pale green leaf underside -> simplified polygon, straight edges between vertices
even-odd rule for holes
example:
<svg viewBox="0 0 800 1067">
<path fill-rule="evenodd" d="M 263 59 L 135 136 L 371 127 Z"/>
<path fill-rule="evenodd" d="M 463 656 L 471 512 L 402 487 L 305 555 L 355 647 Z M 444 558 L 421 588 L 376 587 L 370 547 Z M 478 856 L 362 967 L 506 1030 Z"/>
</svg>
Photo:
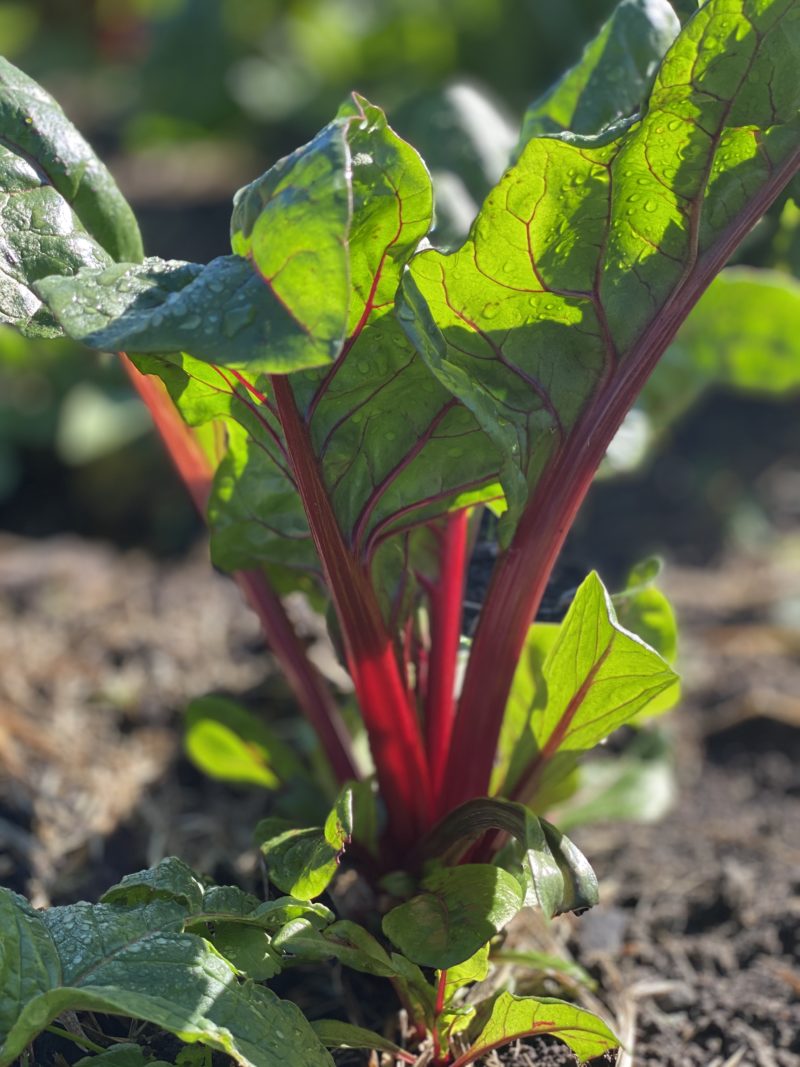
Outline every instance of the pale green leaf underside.
<svg viewBox="0 0 800 1067">
<path fill-rule="evenodd" d="M 724 256 L 800 164 L 797 112 L 800 88 L 792 73 L 800 61 L 800 14 L 793 0 L 710 0 L 686 26 L 662 62 L 643 119 L 606 143 L 547 137 L 533 138 L 487 200 L 464 247 L 450 256 L 430 250 L 416 256 L 404 283 L 399 314 L 408 333 L 442 384 L 468 405 L 508 458 L 503 477 L 513 520 L 550 461 L 563 449 L 580 418 L 590 419 L 625 382 L 629 363 L 653 359 Z"/>
<path fill-rule="evenodd" d="M 239 979 L 228 963 L 203 938 L 180 932 L 187 912 L 179 903 L 159 901 L 136 907 L 79 904 L 38 913 L 16 895 L 0 889 L 0 906 L 3 910 L 4 949 L 0 979 L 1 1004 L 0 1025 L 0 1065 L 8 1067 L 32 1039 L 57 1016 L 67 1010 L 95 1010 L 149 1021 L 188 1042 L 199 1041 L 227 1054 L 244 1067 L 284 1067 L 289 1052 L 293 1063 L 315 1067 L 332 1063 L 298 1009 L 262 987 Z M 18 975 L 27 976 L 21 987 Z"/>
<path fill-rule="evenodd" d="M 680 24 L 671 5 L 665 0 L 622 0 L 597 35 L 586 47 L 580 61 L 563 76 L 552 88 L 530 105 L 525 114 L 519 144 L 519 151 L 533 137 L 551 133 L 570 132 L 583 135 L 595 134 L 638 111 L 647 98 L 659 62 L 679 31 Z"/>
<path fill-rule="evenodd" d="M 488 1021 L 470 1050 L 468 1063 L 489 1051 L 520 1038 L 542 1034 L 552 1034 L 568 1045 L 582 1063 L 618 1046 L 619 1042 L 607 1025 L 595 1015 L 572 1004 L 552 998 L 519 997 L 504 991 L 495 1001 Z"/>
</svg>

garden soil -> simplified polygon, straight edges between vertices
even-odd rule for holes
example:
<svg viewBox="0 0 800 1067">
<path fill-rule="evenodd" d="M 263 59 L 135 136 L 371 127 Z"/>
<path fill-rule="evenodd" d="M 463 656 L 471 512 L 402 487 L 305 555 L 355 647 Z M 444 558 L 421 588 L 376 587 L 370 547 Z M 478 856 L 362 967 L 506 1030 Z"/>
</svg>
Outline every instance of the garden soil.
<svg viewBox="0 0 800 1067">
<path fill-rule="evenodd" d="M 581 918 L 563 917 L 546 928 L 531 917 L 508 934 L 512 943 L 566 954 L 587 969 L 598 985 L 592 993 L 551 973 L 538 981 L 545 994 L 573 995 L 605 1011 L 626 1043 L 625 1051 L 595 1062 L 626 1067 L 792 1067 L 800 1061 L 800 548 L 789 538 L 775 545 L 769 562 L 731 555 L 710 569 L 668 568 L 665 581 L 682 623 L 685 700 L 671 720 L 680 799 L 659 824 L 585 826 L 574 835 L 595 866 L 601 881 L 601 905 Z M 264 808 L 264 796 L 208 781 L 189 765 L 180 749 L 180 715 L 190 698 L 212 691 L 231 694 L 276 716 L 292 701 L 232 583 L 212 572 L 202 550 L 180 562 L 154 562 L 149 557 L 65 537 L 41 541 L 3 536 L 0 543 L 0 881 L 43 905 L 93 898 L 125 873 L 174 853 L 221 881 L 260 886 L 261 873 L 247 837 Z M 337 1012 L 365 1025 L 397 1027 L 390 999 L 370 1005 L 358 977 L 336 971 L 317 990 L 306 981 L 293 994 L 324 1016 Z M 485 1060 L 487 1067 L 561 1067 L 575 1061 L 565 1048 L 542 1040 Z M 337 685 L 347 685 L 317 620 L 299 601 L 291 607 L 316 660 Z M 74 1050 L 50 1037 L 36 1044 L 36 1062 L 46 1066 L 75 1062 Z M 342 1054 L 341 1065 L 366 1064 L 364 1054 Z M 151 1034 L 153 1051 L 168 1053 Z"/>
</svg>

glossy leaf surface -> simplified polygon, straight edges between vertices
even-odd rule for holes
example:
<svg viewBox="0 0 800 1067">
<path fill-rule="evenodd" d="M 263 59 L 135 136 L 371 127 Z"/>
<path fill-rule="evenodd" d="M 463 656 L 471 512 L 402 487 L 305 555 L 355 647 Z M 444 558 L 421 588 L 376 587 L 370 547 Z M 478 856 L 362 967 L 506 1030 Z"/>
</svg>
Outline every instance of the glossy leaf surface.
<svg viewBox="0 0 800 1067">
<path fill-rule="evenodd" d="M 0 58 L 0 143 L 36 169 L 69 205 L 85 229 L 114 260 L 138 261 L 143 254 L 140 234 L 131 208 L 120 192 L 109 172 L 86 141 L 70 122 L 59 105 L 43 88 L 4 58 Z"/>
<path fill-rule="evenodd" d="M 123 1015 L 153 1023 L 187 1042 L 199 1041 L 226 1054 L 244 1067 L 276 1067 L 285 1063 L 288 1051 L 294 1063 L 316 1067 L 332 1063 L 296 1006 L 280 1000 L 267 989 L 239 979 L 235 970 L 201 937 L 181 932 L 187 909 L 179 903 L 164 900 L 133 906 L 76 904 L 39 913 L 14 894 L 0 888 L 0 907 L 3 913 L 4 949 L 0 980 L 0 1065 L 8 1067 L 38 1033 L 62 1012 L 87 1010 Z"/>
<path fill-rule="evenodd" d="M 620 627 L 610 599 L 598 577 L 593 573 L 582 583 L 542 669 L 543 684 L 546 688 L 546 703 L 533 707 L 528 727 L 536 754 L 533 763 L 515 789 L 515 796 L 532 799 L 541 788 L 546 774 L 549 789 L 568 772 L 579 754 L 592 748 L 615 729 L 632 719 L 653 700 L 675 684 L 677 677 L 664 659 L 637 637 Z"/>
</svg>

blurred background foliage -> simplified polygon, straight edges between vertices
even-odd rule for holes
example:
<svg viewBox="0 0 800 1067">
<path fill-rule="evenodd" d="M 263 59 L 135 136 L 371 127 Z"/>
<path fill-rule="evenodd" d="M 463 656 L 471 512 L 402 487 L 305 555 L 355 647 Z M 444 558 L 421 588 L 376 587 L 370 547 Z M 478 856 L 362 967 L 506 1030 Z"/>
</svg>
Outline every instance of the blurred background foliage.
<svg viewBox="0 0 800 1067">
<path fill-rule="evenodd" d="M 0 0 L 0 52 L 46 86 L 106 161 L 139 217 L 148 254 L 203 261 L 227 252 L 231 193 L 317 132 L 350 90 L 357 89 L 385 108 L 394 123 L 437 168 L 436 154 L 456 156 L 450 199 L 454 229 L 464 228 L 486 185 L 503 170 L 503 152 L 513 146 L 525 106 L 572 64 L 614 6 L 612 0 L 253 0 Z M 0 335 L 0 527 L 36 536 L 67 529 L 166 552 L 178 551 L 190 540 L 196 523 L 114 361 L 98 359 L 68 343 L 31 344 L 4 330 Z M 783 509 L 800 513 L 800 422 L 797 404 L 716 395 L 702 400 L 674 437 L 669 461 L 656 460 L 650 471 L 619 478 L 593 494 L 573 540 L 574 551 L 589 563 L 603 562 L 594 546 L 598 525 L 606 525 L 609 564 L 624 569 L 634 554 L 672 542 L 678 554 L 710 558 L 726 536 L 760 537 L 759 515 L 773 507 L 776 492 Z M 784 196 L 737 256 L 740 262 L 800 274 L 800 210 Z M 479 116 L 469 144 L 450 124 L 453 114 L 466 109 Z M 635 549 L 622 549 L 615 533 L 620 514 L 637 529 Z M 774 464 L 795 472 L 775 489 Z M 671 526 L 675 506 L 683 517 L 676 542 Z M 674 4 L 683 16 L 694 0 Z"/>
</svg>

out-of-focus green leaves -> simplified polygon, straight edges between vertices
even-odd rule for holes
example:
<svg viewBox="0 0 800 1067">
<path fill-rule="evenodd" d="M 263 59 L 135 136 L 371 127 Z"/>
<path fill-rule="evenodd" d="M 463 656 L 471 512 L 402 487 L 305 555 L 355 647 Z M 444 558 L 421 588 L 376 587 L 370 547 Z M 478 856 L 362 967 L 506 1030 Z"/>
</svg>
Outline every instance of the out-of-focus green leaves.
<svg viewBox="0 0 800 1067">
<path fill-rule="evenodd" d="M 577 134 L 592 135 L 639 111 L 647 98 L 660 61 L 678 33 L 680 24 L 671 5 L 665 0 L 622 0 L 597 35 L 587 46 L 579 63 L 570 70 L 549 90 L 527 108 L 518 147 L 519 152 L 532 137 L 568 131 Z"/>
<path fill-rule="evenodd" d="M 245 708 L 235 702 L 222 697 L 206 696 L 197 699 L 190 704 L 186 711 L 185 745 L 187 753 L 198 768 L 211 777 L 235 783 L 256 785 L 275 790 L 282 782 L 286 783 L 301 770 L 299 762 L 290 747 L 280 742 L 264 723 Z"/>
</svg>

